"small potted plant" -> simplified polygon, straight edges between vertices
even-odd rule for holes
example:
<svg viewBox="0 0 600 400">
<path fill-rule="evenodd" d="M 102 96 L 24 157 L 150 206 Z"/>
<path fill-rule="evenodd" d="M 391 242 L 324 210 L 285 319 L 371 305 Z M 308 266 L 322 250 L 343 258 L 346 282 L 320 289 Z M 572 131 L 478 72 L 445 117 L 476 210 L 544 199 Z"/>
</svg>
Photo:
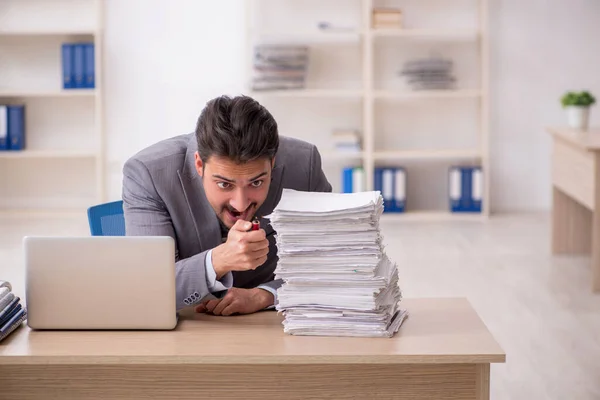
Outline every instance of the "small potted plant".
<svg viewBox="0 0 600 400">
<path fill-rule="evenodd" d="M 596 101 L 593 95 L 586 91 L 580 92 L 568 92 L 561 97 L 561 102 L 566 111 L 569 126 L 575 129 L 582 130 L 587 130 L 589 122 L 589 112 L 590 108 Z"/>
</svg>

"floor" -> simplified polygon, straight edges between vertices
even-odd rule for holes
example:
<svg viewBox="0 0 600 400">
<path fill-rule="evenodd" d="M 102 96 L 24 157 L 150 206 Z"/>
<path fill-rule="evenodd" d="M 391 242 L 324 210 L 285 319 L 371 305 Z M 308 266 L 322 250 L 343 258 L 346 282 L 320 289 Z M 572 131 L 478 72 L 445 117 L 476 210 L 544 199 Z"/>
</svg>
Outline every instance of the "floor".
<svg viewBox="0 0 600 400">
<path fill-rule="evenodd" d="M 551 257 L 549 249 L 550 220 L 547 214 L 494 216 L 487 222 L 382 222 L 382 231 L 389 246 L 386 251 L 399 265 L 401 285 L 405 297 L 430 297 L 463 296 L 469 299 L 507 355 L 507 363 L 491 366 L 491 398 L 496 399 L 600 399 L 600 294 L 591 294 L 588 257 Z M 2 218 L 0 222 L 0 279 L 11 280 L 17 293 L 24 293 L 21 241 L 24 235 L 89 235 L 86 219 Z"/>
</svg>

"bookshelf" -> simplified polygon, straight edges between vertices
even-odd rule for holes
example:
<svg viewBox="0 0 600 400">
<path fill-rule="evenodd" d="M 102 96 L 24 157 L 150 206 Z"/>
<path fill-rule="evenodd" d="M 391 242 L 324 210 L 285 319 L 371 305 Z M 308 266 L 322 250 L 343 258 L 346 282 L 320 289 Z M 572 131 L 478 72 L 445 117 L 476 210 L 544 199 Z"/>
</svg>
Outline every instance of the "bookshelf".
<svg viewBox="0 0 600 400">
<path fill-rule="evenodd" d="M 265 105 L 277 119 L 281 134 L 300 138 L 316 144 L 321 151 L 325 173 L 336 191 L 341 191 L 341 175 L 344 167 L 359 166 L 364 169 L 366 190 L 374 189 L 374 172 L 376 167 L 399 166 L 407 170 L 407 204 L 405 213 L 384 214 L 382 218 L 393 221 L 485 220 L 490 214 L 490 202 L 488 45 L 487 0 L 458 0 L 451 2 L 440 0 L 287 0 L 253 0 L 248 3 L 246 42 L 247 93 Z M 258 44 L 303 45 L 309 47 L 309 58 L 303 88 L 252 90 L 254 48 Z M 483 192 L 482 213 L 450 213 L 448 201 L 448 168 L 453 165 L 481 166 L 483 174 Z M 398 71 L 411 60 L 438 57 L 452 60 L 452 74 L 456 80 L 453 89 L 411 90 L 404 77 L 398 75 Z M 361 132 L 362 149 L 356 154 L 339 153 L 332 146 L 330 134 L 333 129 L 355 129 Z M 402 26 L 397 28 L 378 28 L 373 25 L 373 8 L 398 8 L 402 13 Z M 319 29 L 322 22 L 330 23 L 328 29 Z"/>
<path fill-rule="evenodd" d="M 0 150 L 0 216 L 46 216 L 85 215 L 86 207 L 105 201 L 104 164 L 103 93 L 102 89 L 103 19 L 103 0 L 2 0 L 0 7 L 0 105 L 25 105 L 25 148 L 20 150 Z M 94 42 L 94 88 L 63 88 L 62 43 L 77 43 Z"/>
</svg>

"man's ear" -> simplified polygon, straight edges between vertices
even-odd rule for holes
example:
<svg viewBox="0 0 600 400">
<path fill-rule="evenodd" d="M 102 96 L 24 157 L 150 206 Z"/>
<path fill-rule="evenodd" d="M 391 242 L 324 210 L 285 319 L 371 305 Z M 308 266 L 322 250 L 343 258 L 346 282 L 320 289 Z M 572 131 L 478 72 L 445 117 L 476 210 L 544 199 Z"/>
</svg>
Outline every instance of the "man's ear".
<svg viewBox="0 0 600 400">
<path fill-rule="evenodd" d="M 195 164 L 196 170 L 200 177 L 204 176 L 203 175 L 203 163 L 197 151 L 196 151 L 194 155 L 195 159 Z"/>
<path fill-rule="evenodd" d="M 271 164 L 271 168 L 274 168 L 275 160 L 275 155 L 272 159 Z"/>
</svg>

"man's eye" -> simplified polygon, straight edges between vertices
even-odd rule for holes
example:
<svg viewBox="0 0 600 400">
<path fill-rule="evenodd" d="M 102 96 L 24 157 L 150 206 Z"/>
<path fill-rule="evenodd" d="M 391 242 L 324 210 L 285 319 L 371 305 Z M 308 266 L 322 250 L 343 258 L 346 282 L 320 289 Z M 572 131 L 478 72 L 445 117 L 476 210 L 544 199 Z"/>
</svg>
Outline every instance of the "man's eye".
<svg viewBox="0 0 600 400">
<path fill-rule="evenodd" d="M 226 182 L 217 182 L 218 187 L 222 189 L 228 189 L 230 187 L 230 183 Z"/>
<path fill-rule="evenodd" d="M 262 180 L 256 180 L 258 181 L 253 181 L 251 184 L 252 186 L 256 188 L 261 186 L 263 182 Z"/>
</svg>

